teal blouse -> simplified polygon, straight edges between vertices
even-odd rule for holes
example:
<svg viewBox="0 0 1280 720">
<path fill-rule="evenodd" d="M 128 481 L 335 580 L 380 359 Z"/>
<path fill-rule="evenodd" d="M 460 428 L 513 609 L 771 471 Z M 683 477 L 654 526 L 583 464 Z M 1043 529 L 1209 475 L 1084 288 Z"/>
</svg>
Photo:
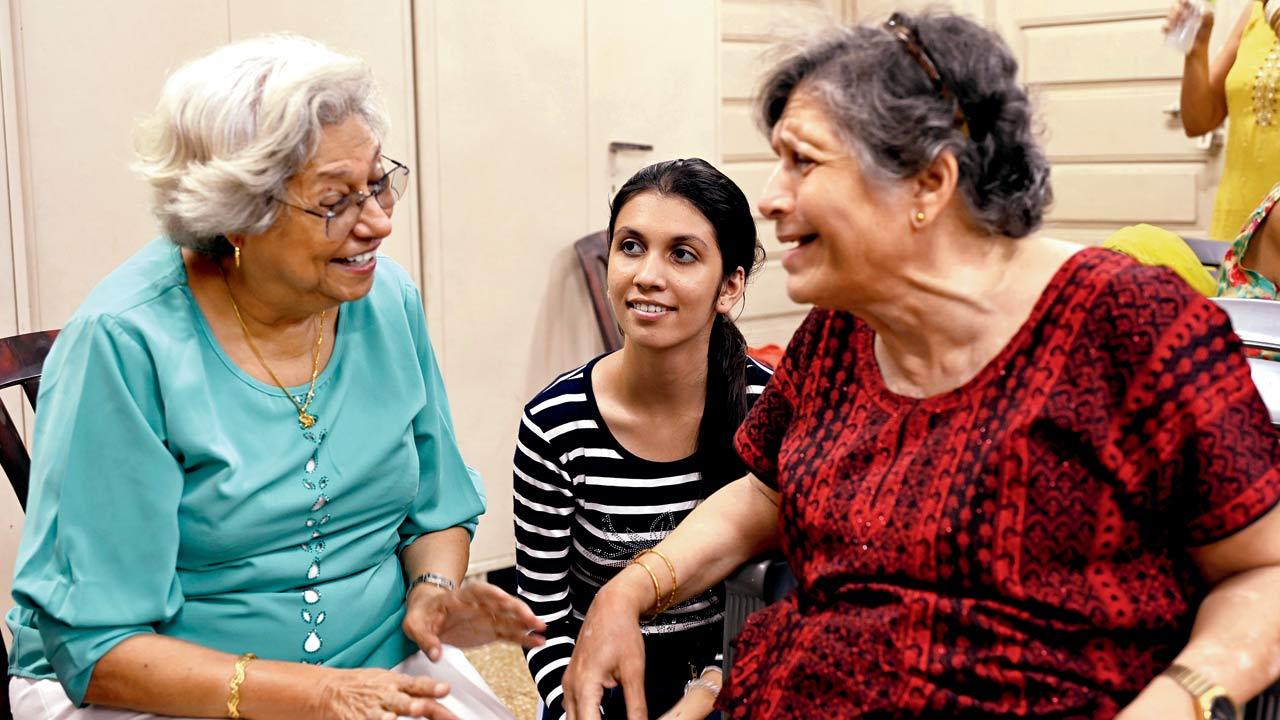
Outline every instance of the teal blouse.
<svg viewBox="0 0 1280 720">
<path fill-rule="evenodd" d="M 460 456 L 440 372 L 428 337 L 420 294 L 402 268 L 381 256 L 370 295 L 340 307 L 334 353 L 318 379 L 311 411 L 319 420 L 311 430 L 300 429 L 296 410 L 279 388 L 259 382 L 239 369 L 219 346 L 189 289 L 179 249 L 160 237 L 108 276 L 69 320 L 46 361 L 37 412 L 29 505 L 13 583 L 16 606 L 6 618 L 15 638 L 9 671 L 16 676 L 59 679 L 72 700 L 81 705 L 96 661 L 121 640 L 136 634 L 159 633 L 227 652 L 342 667 L 393 667 L 417 649 L 401 630 L 405 586 L 397 551 L 425 533 L 460 525 L 473 532 L 485 504 L 480 480 Z"/>
</svg>

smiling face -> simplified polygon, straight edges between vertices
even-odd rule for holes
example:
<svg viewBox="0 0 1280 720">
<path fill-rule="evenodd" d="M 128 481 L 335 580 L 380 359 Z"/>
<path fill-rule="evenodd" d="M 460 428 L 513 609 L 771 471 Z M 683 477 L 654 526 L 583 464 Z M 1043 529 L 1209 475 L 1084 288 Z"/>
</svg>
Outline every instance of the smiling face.
<svg viewBox="0 0 1280 720">
<path fill-rule="evenodd" d="M 724 283 L 721 255 L 713 226 L 693 205 L 681 197 L 646 191 L 630 197 L 616 215 L 608 262 L 608 289 L 613 308 L 627 342 L 655 349 L 672 348 L 700 338 L 705 342 L 709 335 L 716 313 L 729 311 L 739 296 L 742 271 L 738 270 Z"/>
<path fill-rule="evenodd" d="M 242 272 L 247 280 L 270 283 L 276 295 L 291 297 L 298 307 L 321 309 L 363 297 L 372 288 L 377 248 L 392 229 L 389 209 L 383 209 L 375 199 L 366 200 L 351 216 L 353 222 L 343 222 L 341 216 L 331 219 L 327 234 L 325 220 L 297 208 L 304 208 L 323 213 L 347 194 L 365 190 L 384 175 L 379 142 L 363 120 L 353 115 L 344 121 L 323 127 L 314 157 L 288 181 L 279 199 L 296 207 L 280 206 L 276 221 L 263 235 L 236 237 L 242 249 Z"/>
<path fill-rule="evenodd" d="M 874 182 L 862 173 L 858 162 L 815 94 L 801 86 L 791 96 L 771 135 L 771 145 L 780 158 L 758 205 L 763 215 L 776 223 L 776 235 L 782 243 L 796 245 L 783 256 L 788 295 L 794 302 L 853 310 L 877 295 L 877 280 L 885 270 L 905 261 L 908 244 L 901 241 L 909 234 L 910 194 L 902 188 Z"/>
</svg>

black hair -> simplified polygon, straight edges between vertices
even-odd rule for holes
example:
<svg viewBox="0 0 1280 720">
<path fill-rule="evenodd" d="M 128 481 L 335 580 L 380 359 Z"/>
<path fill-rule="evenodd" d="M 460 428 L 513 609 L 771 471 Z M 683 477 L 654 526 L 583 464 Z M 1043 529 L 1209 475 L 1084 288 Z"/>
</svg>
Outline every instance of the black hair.
<svg viewBox="0 0 1280 720">
<path fill-rule="evenodd" d="M 733 181 L 706 161 L 697 157 L 657 163 L 641 169 L 622 186 L 612 201 L 607 237 L 611 247 L 618 214 L 630 199 L 645 192 L 682 198 L 691 204 L 712 226 L 722 259 L 722 278 L 728 278 L 739 266 L 744 270 L 744 284 L 764 261 L 764 251 L 759 241 L 749 203 L 744 193 Z M 717 313 L 712 329 L 709 346 L 705 403 L 697 440 L 697 455 L 702 462 L 704 479 L 717 486 L 742 475 L 745 470 L 733 447 L 733 436 L 747 412 L 746 374 L 747 366 L 745 338 L 728 315 Z"/>
</svg>

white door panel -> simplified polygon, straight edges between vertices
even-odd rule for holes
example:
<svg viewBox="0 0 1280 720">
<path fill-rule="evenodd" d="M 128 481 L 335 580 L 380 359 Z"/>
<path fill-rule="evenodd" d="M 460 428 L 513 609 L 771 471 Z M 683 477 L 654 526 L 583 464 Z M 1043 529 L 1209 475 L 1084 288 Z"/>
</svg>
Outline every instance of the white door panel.
<svg viewBox="0 0 1280 720">
<path fill-rule="evenodd" d="M 776 159 L 769 144 L 756 123 L 754 101 L 765 72 L 784 54 L 787 43 L 851 18 L 852 3 L 841 0 L 793 0 L 773 2 L 754 0 L 720 0 L 720 62 L 719 97 L 720 168 L 742 188 L 754 210 Z M 757 229 L 769 259 L 750 285 L 738 322 L 750 345 L 756 346 L 771 343 L 785 345 L 809 308 L 793 303 L 786 294 L 786 274 L 780 264 L 781 247 L 777 244 L 773 223 L 757 215 Z"/>
<path fill-rule="evenodd" d="M 26 239 L 33 326 L 38 329 L 60 327 L 98 281 L 160 232 L 150 212 L 150 190 L 129 168 L 134 159 L 133 139 L 139 121 L 154 109 L 167 73 L 183 62 L 227 42 L 227 5 L 196 0 L 157 0 L 110 3 L 86 3 L 73 0 L 43 0 L 14 2 L 19 45 L 17 102 L 23 147 Z M 148 33 L 145 42 L 121 42 L 121 38 L 138 38 L 138 28 L 164 28 L 163 32 Z"/>
<path fill-rule="evenodd" d="M 1198 163 L 1111 163 L 1060 163 L 1053 170 L 1055 201 L 1052 217 L 1057 222 L 1113 222 L 1118 226 L 1140 221 L 1161 225 L 1182 225 L 1195 223 L 1197 219 L 1197 180 L 1204 167 Z"/>
<path fill-rule="evenodd" d="M 745 162 L 768 161 L 774 158 L 771 147 L 756 123 L 754 105 L 747 103 L 727 105 L 722 108 L 720 123 L 722 156 L 723 160 L 733 162 Z"/>
<path fill-rule="evenodd" d="M 610 198 L 635 171 L 655 162 L 684 157 L 700 157 L 712 161 L 716 152 L 716 23 L 715 0 L 647 0 L 642 3 L 620 3 L 615 0 L 588 0 L 586 6 L 588 137 L 589 208 L 593 227 L 605 227 Z M 652 150 L 609 152 L 614 141 L 652 146 Z"/>
<path fill-rule="evenodd" d="M 1025 54 L 1022 60 L 1025 81 L 1033 85 L 1056 83 L 1075 83 L 1148 79 L 1175 79 L 1181 76 L 1182 59 L 1162 42 L 1160 31 L 1163 15 L 1156 18 L 1144 18 L 1103 23 L 1061 24 L 1025 27 L 1022 42 Z"/>
<path fill-rule="evenodd" d="M 1179 107 L 1178 87 L 1165 82 L 1152 83 L 1139 82 L 1100 87 L 1056 86 L 1039 88 L 1036 98 L 1040 115 L 1046 126 L 1045 149 L 1054 162 L 1156 161 L 1203 162 L 1209 157 L 1196 140 L 1187 138 L 1176 116 L 1170 115 L 1166 109 Z M 1122 127 L 1117 127 L 1116 117 L 1127 118 Z"/>
<path fill-rule="evenodd" d="M 1166 110 L 1178 105 L 1183 59 L 1164 43 L 1160 30 L 1169 3 L 1155 0 L 1079 0 L 1070 4 L 1045 0 L 995 0 L 996 21 L 1020 61 L 1023 78 L 1031 90 L 1045 129 L 1045 147 L 1053 164 L 1055 203 L 1047 217 L 1047 233 L 1097 244 L 1121 226 L 1145 221 L 1188 234 L 1202 234 L 1208 224 L 1220 166 L 1219 146 L 1186 138 L 1177 119 Z M 1213 34 L 1217 46 L 1229 30 L 1244 0 L 1218 2 L 1221 18 Z"/>
</svg>

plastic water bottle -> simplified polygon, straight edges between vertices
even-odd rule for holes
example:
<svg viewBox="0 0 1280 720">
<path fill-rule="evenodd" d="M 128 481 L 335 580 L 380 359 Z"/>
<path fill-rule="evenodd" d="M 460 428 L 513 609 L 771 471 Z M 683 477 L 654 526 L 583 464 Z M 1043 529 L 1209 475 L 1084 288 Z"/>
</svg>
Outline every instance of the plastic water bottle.
<svg viewBox="0 0 1280 720">
<path fill-rule="evenodd" d="M 1166 43 L 1184 55 L 1189 53 L 1202 24 L 1205 13 L 1213 7 L 1213 0 L 1191 0 L 1188 4 L 1188 10 L 1182 17 L 1180 22 L 1171 28 L 1166 35 Z"/>
</svg>

